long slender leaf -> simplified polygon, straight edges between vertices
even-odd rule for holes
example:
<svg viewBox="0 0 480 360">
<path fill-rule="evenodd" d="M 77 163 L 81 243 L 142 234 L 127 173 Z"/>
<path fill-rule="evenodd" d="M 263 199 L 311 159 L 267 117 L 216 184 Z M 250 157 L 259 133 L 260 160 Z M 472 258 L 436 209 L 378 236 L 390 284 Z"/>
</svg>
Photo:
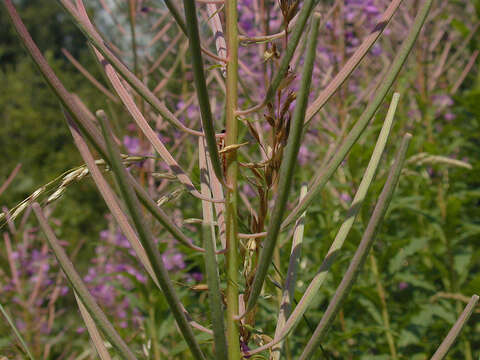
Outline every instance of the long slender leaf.
<svg viewBox="0 0 480 360">
<path fill-rule="evenodd" d="M 453 344 L 461 331 L 469 319 L 473 312 L 479 300 L 479 295 L 473 295 L 462 313 L 453 326 L 437 350 L 432 357 L 431 360 L 440 360 L 444 358 L 447 354 Z"/>
<path fill-rule="evenodd" d="M 63 7 L 72 17 L 77 25 L 87 38 L 108 61 L 122 76 L 129 84 L 139 94 L 167 121 L 181 130 L 194 135 L 203 136 L 202 132 L 196 131 L 188 128 L 177 119 L 170 111 L 163 102 L 160 101 L 149 88 L 128 69 L 105 44 L 104 40 L 89 21 L 88 18 L 83 17 L 71 3 L 67 0 L 60 0 L 60 2 Z"/>
<path fill-rule="evenodd" d="M 204 356 L 195 338 L 191 327 L 187 319 L 182 306 L 174 289 L 157 248 L 154 242 L 153 236 L 144 222 L 144 218 L 140 210 L 140 205 L 133 189 L 128 179 L 127 171 L 121 161 L 120 154 L 112 139 L 112 134 L 104 112 L 99 110 L 97 117 L 101 126 L 104 137 L 111 162 L 113 172 L 121 193 L 136 229 L 140 240 L 146 252 L 164 295 L 176 320 L 178 326 L 195 359 L 204 359 Z"/>
<path fill-rule="evenodd" d="M 220 283 L 217 260 L 215 255 L 214 242 L 215 237 L 211 224 L 204 222 L 202 225 L 202 233 L 204 241 L 205 252 L 204 255 L 210 307 L 214 337 L 215 349 L 215 355 L 216 359 L 221 360 L 227 359 L 228 357 L 227 343 L 225 334 L 224 315 L 223 307 L 220 288 Z"/>
<path fill-rule="evenodd" d="M 204 248 L 205 248 L 204 259 L 208 289 L 208 293 L 212 323 L 214 337 L 215 351 L 215 355 L 218 360 L 223 360 L 228 358 L 227 340 L 225 334 L 224 314 L 220 286 L 220 282 L 218 266 L 216 254 L 216 240 L 215 231 L 213 223 L 213 208 L 212 203 L 206 201 L 202 201 L 203 218 L 202 225 L 202 233 Z M 206 196 L 211 196 L 212 192 L 211 186 L 213 174 L 209 173 L 211 163 L 207 162 L 208 155 L 203 138 L 199 138 L 199 162 L 202 194 Z"/>
<path fill-rule="evenodd" d="M 200 110 L 203 129 L 205 134 L 205 138 L 213 167 L 217 177 L 221 182 L 223 179 L 223 172 L 219 156 L 214 127 L 213 120 L 204 72 L 204 67 L 201 50 L 200 41 L 196 11 L 195 0 L 183 0 L 187 29 L 192 66 L 196 91 Z"/>
<path fill-rule="evenodd" d="M 346 215 L 346 218 L 341 225 L 317 273 L 310 283 L 307 289 L 288 320 L 285 327 L 282 332 L 284 334 L 292 330 L 296 325 L 309 306 L 318 294 L 318 291 L 324 282 L 352 227 L 364 201 L 368 191 L 376 173 L 392 127 L 395 113 L 399 98 L 399 94 L 395 93 L 393 97 L 383 126 L 381 130 L 371 157 L 357 191 Z"/>
<path fill-rule="evenodd" d="M 98 50 L 94 50 L 96 55 L 102 64 L 109 80 L 125 107 L 148 140 L 169 167 L 172 172 L 191 194 L 196 197 L 202 198 L 202 196 L 195 187 L 192 181 L 170 153 L 156 133 L 151 127 L 132 98 L 123 85 L 118 75 L 113 67 L 106 61 Z"/>
<path fill-rule="evenodd" d="M 304 212 L 301 217 L 297 220 L 294 230 L 290 257 L 280 307 L 274 338 L 278 337 L 282 331 L 286 321 L 290 315 L 292 306 L 294 299 L 296 277 L 299 267 L 301 255 L 304 231 L 304 221 L 306 213 Z M 279 342 L 272 350 L 271 360 L 279 360 L 282 354 L 283 342 Z M 299 201 L 301 201 L 307 192 L 307 186 L 303 185 L 301 189 Z"/>
<path fill-rule="evenodd" d="M 110 355 L 105 345 L 101 335 L 95 324 L 93 319 L 77 294 L 74 292 L 78 307 L 79 307 L 81 315 L 87 328 L 89 334 L 96 350 L 101 360 L 111 360 Z"/>
<path fill-rule="evenodd" d="M 337 288 L 334 295 L 321 320 L 305 348 L 299 360 L 310 359 L 313 353 L 325 336 L 348 294 L 360 271 L 372 246 L 391 200 L 396 186 L 399 180 L 411 136 L 410 134 L 406 134 L 396 155 L 394 163 L 390 171 L 386 182 L 383 188 L 363 236 L 359 245 L 339 286 Z"/>
<path fill-rule="evenodd" d="M 177 7 L 172 1 L 173 0 L 164 0 L 164 2 L 168 9 L 179 26 L 183 32 L 183 33 L 187 34 L 188 33 L 187 28 L 187 24 L 186 26 L 185 21 L 182 17 Z"/>
<path fill-rule="evenodd" d="M 343 67 L 320 93 L 314 101 L 309 106 L 307 110 L 305 122 L 309 122 L 341 86 L 360 63 L 365 56 L 378 39 L 403 1 L 404 0 L 393 0 L 377 22 L 372 32 L 366 37 L 362 43 L 349 58 Z"/>
<path fill-rule="evenodd" d="M 299 93 L 296 104 L 284 157 L 280 169 L 278 191 L 271 217 L 266 237 L 255 274 L 246 308 L 247 312 L 253 309 L 259 296 L 272 259 L 274 249 L 276 245 L 281 223 L 285 210 L 292 183 L 298 152 L 300 146 L 304 119 L 309 95 L 318 34 L 319 16 L 315 15 L 311 27 L 309 35 L 308 47 L 303 71 Z M 305 2 L 304 6 L 308 6 Z"/>
<path fill-rule="evenodd" d="M 346 218 L 340 227 L 333 242 L 328 251 L 317 273 L 308 286 L 301 299 L 280 331 L 275 333 L 274 343 L 278 343 L 290 332 L 294 329 L 301 319 L 312 302 L 318 295 L 319 290 L 326 278 L 329 270 L 333 264 L 335 259 L 342 247 L 345 240 L 349 233 L 360 210 L 369 188 L 375 176 L 391 130 L 393 123 L 395 111 L 399 100 L 399 94 L 395 93 L 393 97 L 384 123 L 381 130 L 371 157 L 357 191 L 347 212 Z M 273 344 L 269 343 L 254 350 L 252 354 L 268 349 Z"/>
<path fill-rule="evenodd" d="M 14 322 L 1 304 L 0 305 L 0 312 L 12 330 L 16 339 L 18 340 L 22 348 L 31 360 L 35 360 L 34 356 L 32 354 L 27 344 L 23 338 L 21 334 L 17 328 Z"/>
<path fill-rule="evenodd" d="M 42 209 L 38 203 L 34 203 L 32 206 L 41 228 L 45 235 L 49 244 L 66 276 L 72 287 L 78 295 L 81 300 L 100 329 L 122 357 L 129 360 L 137 359 L 133 353 L 117 332 L 88 290 L 86 286 L 62 247 L 59 243 L 53 231 L 48 224 L 47 219 L 44 217 Z"/>
<path fill-rule="evenodd" d="M 309 187 L 309 191 L 303 201 L 297 205 L 282 223 L 282 230 L 290 224 L 314 201 L 316 197 L 326 184 L 364 131 L 390 89 L 407 58 L 429 13 L 433 0 L 425 0 L 417 15 L 413 24 L 406 38 L 403 42 L 388 71 L 382 80 L 379 88 L 374 97 L 347 136 L 341 146 L 326 166 L 319 169 Z"/>
</svg>

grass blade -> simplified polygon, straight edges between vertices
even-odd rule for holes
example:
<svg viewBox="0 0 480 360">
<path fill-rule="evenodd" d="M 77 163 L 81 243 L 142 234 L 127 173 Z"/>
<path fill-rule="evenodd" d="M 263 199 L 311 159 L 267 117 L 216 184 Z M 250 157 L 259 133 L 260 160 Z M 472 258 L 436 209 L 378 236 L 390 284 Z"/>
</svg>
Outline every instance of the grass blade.
<svg viewBox="0 0 480 360">
<path fill-rule="evenodd" d="M 200 198 L 202 198 L 202 195 L 195 188 L 192 181 L 176 161 L 162 142 L 159 137 L 150 126 L 131 96 L 126 90 L 114 68 L 107 62 L 99 51 L 94 49 L 95 53 L 103 67 L 106 74 L 113 87 L 127 110 L 145 136 L 165 162 L 173 173 L 178 179 L 193 196 Z"/>
<path fill-rule="evenodd" d="M 184 20 L 181 15 L 180 12 L 174 3 L 170 0 L 164 0 L 165 4 L 178 25 L 181 29 L 183 33 L 187 34 L 188 33 L 187 29 L 187 25 L 186 25 Z"/>
<path fill-rule="evenodd" d="M 204 248 L 205 248 L 204 259 L 208 289 L 208 294 L 211 314 L 215 348 L 215 357 L 219 360 L 223 360 L 228 358 L 227 342 L 225 332 L 224 314 L 220 286 L 220 281 L 216 253 L 216 241 L 215 230 L 213 224 L 213 208 L 212 203 L 206 201 L 202 201 L 203 218 L 202 227 L 202 233 Z M 212 192 L 211 186 L 212 178 L 209 172 L 208 154 L 205 148 L 204 139 L 199 138 L 199 161 L 201 185 L 202 194 L 206 196 L 211 196 Z"/>
<path fill-rule="evenodd" d="M 188 128 L 177 119 L 170 111 L 163 102 L 160 101 L 149 88 L 128 69 L 105 44 L 102 38 L 90 22 L 88 17 L 82 16 L 72 4 L 67 0 L 60 0 L 61 5 L 73 18 L 75 23 L 94 46 L 122 76 L 137 93 L 147 102 L 167 121 L 181 130 L 190 134 L 199 136 L 203 136 L 202 132 L 196 131 Z"/>
<path fill-rule="evenodd" d="M 330 327 L 336 315 L 340 309 L 359 273 L 373 244 L 377 233 L 382 223 L 400 176 L 411 136 L 410 134 L 406 134 L 396 155 L 394 163 L 390 171 L 386 182 L 383 188 L 363 236 L 359 245 L 343 278 L 318 325 L 299 359 L 299 360 L 310 359 L 314 351 L 323 339 Z"/>
<path fill-rule="evenodd" d="M 202 125 L 205 134 L 205 138 L 213 167 L 214 172 L 219 180 L 223 181 L 223 172 L 219 156 L 214 127 L 213 120 L 204 72 L 204 67 L 201 50 L 200 41 L 196 11 L 195 0 L 183 0 L 189 43 L 190 53 L 192 61 L 192 66 L 196 91 L 201 115 Z"/>
<path fill-rule="evenodd" d="M 297 305 L 282 332 L 285 333 L 291 331 L 296 325 L 311 303 L 318 294 L 318 291 L 327 277 L 328 273 L 345 241 L 352 227 L 364 201 L 371 184 L 376 173 L 390 133 L 393 123 L 394 116 L 399 98 L 399 94 L 395 92 L 390 107 L 373 152 L 362 179 L 351 205 L 347 213 L 346 218 L 340 227 L 331 246 L 328 251 L 317 273 L 310 283 L 302 298 Z"/>
<path fill-rule="evenodd" d="M 48 224 L 47 219 L 44 217 L 42 209 L 38 203 L 34 203 L 32 206 L 41 228 L 45 235 L 49 244 L 72 287 L 78 295 L 84 305 L 105 336 L 118 351 L 119 355 L 128 360 L 134 360 L 136 357 L 114 328 L 94 299 L 83 282 L 64 250 L 59 243 L 53 231 Z"/>
<path fill-rule="evenodd" d="M 341 86 L 360 63 L 370 49 L 375 43 L 383 32 L 403 0 L 393 0 L 378 21 L 373 30 L 364 40 L 362 43 L 349 58 L 343 67 L 321 92 L 313 102 L 309 106 L 307 110 L 305 122 L 308 123 L 334 94 Z"/>
<path fill-rule="evenodd" d="M 307 289 L 283 327 L 280 332 L 276 332 L 274 343 L 278 343 L 284 338 L 294 329 L 301 319 L 312 302 L 317 296 L 320 288 L 324 282 L 335 259 L 342 247 L 346 238 L 349 233 L 360 210 L 369 188 L 376 173 L 390 133 L 391 129 L 393 125 L 394 115 L 399 99 L 399 94 L 395 93 L 385 120 L 381 130 L 371 157 L 357 191 L 347 212 L 346 218 L 340 227 L 333 242 L 328 251 L 317 273 L 308 286 Z M 252 354 L 262 351 L 272 346 L 272 342 L 253 350 Z"/>
<path fill-rule="evenodd" d="M 74 292 L 75 298 L 81 314 L 95 348 L 101 360 L 111 360 L 111 358 L 106 347 L 102 338 L 93 320 L 88 311 L 78 296 L 76 292 Z"/>
<path fill-rule="evenodd" d="M 179 328 L 194 358 L 203 360 L 204 356 L 195 338 L 191 327 L 187 319 L 182 306 L 174 289 L 157 248 L 153 240 L 153 236 L 144 222 L 144 217 L 140 210 L 140 205 L 131 185 L 128 180 L 127 172 L 121 161 L 120 154 L 113 141 L 111 130 L 107 122 L 105 113 L 99 110 L 97 117 L 101 126 L 104 137 L 111 162 L 112 170 L 127 208 L 137 231 L 140 240 L 146 252 L 164 295 L 168 303 Z"/>
<path fill-rule="evenodd" d="M 314 201 L 316 196 L 324 187 L 368 125 L 391 87 L 406 60 L 429 13 L 433 0 L 425 0 L 417 15 L 413 24 L 407 36 L 393 61 L 393 62 L 381 83 L 374 98 L 369 104 L 345 139 L 342 145 L 325 167 L 320 168 L 309 187 L 309 191 L 303 201 L 297 205 L 282 223 L 282 229 L 293 223 L 300 214 Z"/>
<path fill-rule="evenodd" d="M 220 288 L 220 282 L 218 270 L 218 266 L 216 258 L 214 245 L 215 237 L 211 224 L 204 222 L 202 225 L 202 232 L 204 243 L 205 251 L 204 255 L 210 308 L 214 336 L 215 350 L 215 355 L 216 359 L 221 360 L 227 359 L 228 357 L 227 343 L 225 333 L 224 314 Z"/>
<path fill-rule="evenodd" d="M 479 299 L 479 295 L 473 295 L 464 310 L 451 329 L 437 350 L 432 357 L 431 360 L 440 360 L 444 358 L 447 354 L 453 344 L 461 331 L 472 314 L 477 304 Z"/>
<path fill-rule="evenodd" d="M 18 330 L 15 324 L 2 305 L 0 303 L 0 311 L 3 316 L 8 324 L 12 330 L 14 334 L 14 335 L 20 344 L 22 348 L 31 360 L 35 360 L 28 346 L 24 340 L 21 334 Z"/>
<path fill-rule="evenodd" d="M 260 294 L 269 267 L 272 260 L 273 252 L 276 245 L 281 223 L 285 210 L 292 183 L 298 153 L 301 141 L 302 131 L 310 87 L 318 34 L 319 16 L 315 15 L 310 30 L 308 46 L 299 92 L 290 128 L 290 132 L 285 152 L 280 169 L 279 179 L 278 194 L 276 198 L 269 225 L 266 238 L 263 243 L 263 248 L 261 252 L 259 261 L 246 307 L 246 312 L 252 310 Z"/>
<path fill-rule="evenodd" d="M 291 252 L 281 303 L 274 338 L 278 338 L 290 314 L 294 297 L 296 277 L 300 262 L 303 239 L 304 231 L 304 221 L 306 213 L 304 212 L 300 218 L 296 222 L 292 241 Z M 272 350 L 271 360 L 279 360 L 281 355 L 282 355 L 283 341 L 277 344 Z M 307 186 L 303 184 L 300 194 L 300 202 L 307 192 Z"/>
</svg>

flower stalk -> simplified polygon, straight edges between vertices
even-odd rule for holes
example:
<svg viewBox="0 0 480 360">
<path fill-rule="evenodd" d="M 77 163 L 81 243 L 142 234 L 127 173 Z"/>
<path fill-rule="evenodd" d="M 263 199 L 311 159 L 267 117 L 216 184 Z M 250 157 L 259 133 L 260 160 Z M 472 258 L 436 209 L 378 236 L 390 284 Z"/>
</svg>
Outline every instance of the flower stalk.
<svg viewBox="0 0 480 360">
<path fill-rule="evenodd" d="M 227 313 L 227 326 L 228 360 L 237 360 L 241 359 L 240 350 L 239 327 L 236 317 L 239 311 L 239 252 L 238 229 L 238 173 L 237 150 L 233 149 L 225 154 L 226 199 L 225 210 L 226 238 L 227 253 L 226 258 L 227 287 L 226 291 Z M 225 147 L 231 146 L 238 143 L 238 122 L 236 114 L 238 99 L 238 19 L 237 0 L 225 0 L 226 37 L 228 61 L 226 67 L 226 122 Z"/>
</svg>

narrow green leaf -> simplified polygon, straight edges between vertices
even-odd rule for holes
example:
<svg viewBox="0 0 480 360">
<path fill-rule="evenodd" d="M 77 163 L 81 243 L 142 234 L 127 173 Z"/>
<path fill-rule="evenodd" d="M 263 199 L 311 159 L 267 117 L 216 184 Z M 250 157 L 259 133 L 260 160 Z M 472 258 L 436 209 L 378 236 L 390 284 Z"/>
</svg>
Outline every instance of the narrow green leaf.
<svg viewBox="0 0 480 360">
<path fill-rule="evenodd" d="M 294 112 L 287 145 L 280 169 L 278 190 L 268 229 L 266 238 L 263 243 L 263 247 L 253 282 L 250 295 L 246 307 L 246 312 L 252 310 L 259 296 L 272 259 L 273 254 L 277 241 L 281 223 L 285 210 L 293 179 L 295 166 L 297 162 L 297 156 L 301 141 L 302 131 L 311 83 L 313 66 L 316 50 L 320 18 L 316 14 L 314 16 L 310 31 L 307 50 L 299 93 Z M 308 2 L 304 3 L 305 8 Z"/>
<path fill-rule="evenodd" d="M 294 302 L 295 284 L 300 263 L 303 239 L 304 231 L 304 221 L 306 213 L 304 212 L 297 220 L 294 230 L 290 257 L 284 286 L 274 338 L 278 338 L 283 329 L 285 323 L 290 315 L 293 302 Z M 272 348 L 271 360 L 279 360 L 282 354 L 283 342 L 280 342 Z M 307 185 L 303 185 L 301 188 L 299 201 L 301 201 L 307 192 Z"/>
<path fill-rule="evenodd" d="M 117 350 L 120 356 L 125 359 L 132 360 L 137 359 L 133 353 L 117 332 L 88 290 L 82 279 L 75 269 L 72 263 L 62 247 L 59 243 L 53 231 L 48 224 L 47 219 L 44 217 L 42 209 L 38 203 L 34 203 L 32 206 L 41 228 L 45 235 L 49 244 L 55 255 L 70 284 L 77 294 L 87 309 L 94 320 L 106 337 Z"/>
<path fill-rule="evenodd" d="M 21 346 L 25 352 L 31 360 L 35 360 L 29 348 L 15 324 L 2 305 L 0 303 L 0 311 L 3 316 L 12 330 L 15 336 L 21 345 Z"/>
<path fill-rule="evenodd" d="M 113 136 L 105 115 L 103 111 L 97 112 L 97 118 L 101 126 L 103 135 L 106 143 L 113 172 L 126 206 L 137 231 L 140 240 L 146 252 L 164 295 L 176 320 L 177 324 L 195 359 L 204 359 L 204 356 L 195 338 L 191 327 L 186 317 L 182 306 L 170 280 L 167 271 L 164 266 L 161 256 L 154 242 L 153 236 L 144 221 L 144 217 L 140 209 L 140 205 L 128 179 L 127 171 L 121 161 L 120 154 L 113 140 Z"/>
<path fill-rule="evenodd" d="M 389 205 L 400 176 L 411 136 L 410 134 L 406 134 L 396 155 L 394 163 L 390 171 L 386 182 L 383 188 L 363 236 L 359 245 L 339 286 L 337 288 L 334 295 L 327 308 L 321 320 L 305 348 L 299 360 L 305 360 L 310 358 L 325 336 L 348 294 L 360 271 L 372 246 Z"/>
<path fill-rule="evenodd" d="M 210 104 L 204 72 L 204 66 L 202 56 L 196 11 L 195 0 L 183 0 L 189 43 L 190 52 L 195 85 L 201 116 L 202 124 L 208 149 L 215 174 L 221 182 L 223 179 L 223 172 L 219 156 L 217 144 L 215 136 L 214 124 Z"/>
<path fill-rule="evenodd" d="M 97 328 L 93 319 L 79 297 L 76 292 L 74 292 L 75 298 L 81 314 L 95 348 L 101 360 L 111 360 L 111 358 L 106 347 L 102 338 Z"/>
<path fill-rule="evenodd" d="M 204 222 L 202 225 L 202 232 L 205 251 L 204 256 L 210 308 L 214 336 L 215 350 L 215 357 L 219 360 L 223 360 L 228 358 L 227 343 L 225 333 L 224 315 L 221 292 L 220 289 L 220 282 L 218 270 L 218 266 L 215 254 L 214 244 L 215 238 L 211 224 Z"/>
<path fill-rule="evenodd" d="M 208 289 L 208 293 L 212 323 L 214 337 L 215 351 L 215 357 L 219 360 L 223 360 L 228 358 L 227 342 L 225 332 L 224 314 L 223 307 L 218 266 L 216 254 L 216 242 L 215 229 L 213 223 L 213 208 L 212 203 L 206 201 L 202 201 L 203 218 L 202 225 L 202 234 L 205 252 L 204 259 Z M 201 191 L 204 196 L 212 196 L 212 182 L 214 175 L 210 170 L 211 164 L 208 160 L 209 155 L 205 147 L 205 139 L 199 137 L 198 141 L 199 145 L 199 162 L 201 186 Z"/>
<path fill-rule="evenodd" d="M 164 0 L 165 4 L 175 20 L 180 28 L 181 28 L 182 32 L 187 35 L 188 31 L 187 30 L 187 26 L 178 9 L 174 3 L 170 0 Z"/>
<path fill-rule="evenodd" d="M 308 286 L 305 292 L 290 316 L 289 316 L 281 330 L 275 334 L 274 343 L 278 343 L 290 333 L 297 325 L 304 315 L 310 305 L 318 295 L 318 291 L 324 282 L 335 259 L 342 247 L 345 240 L 349 233 L 360 210 L 369 188 L 376 173 L 390 133 L 393 123 L 395 111 L 399 100 L 399 94 L 395 93 L 393 97 L 384 123 L 381 130 L 371 157 L 356 193 L 350 207 L 347 212 L 346 218 L 343 222 L 318 271 Z M 272 345 L 271 343 L 260 347 L 251 352 L 253 354 L 268 348 Z"/>
<path fill-rule="evenodd" d="M 290 224 L 310 205 L 329 180 L 348 153 L 364 131 L 390 89 L 407 58 L 421 30 L 426 18 L 429 13 L 433 0 L 426 0 L 419 11 L 409 32 L 385 76 L 381 81 L 380 86 L 371 102 L 369 104 L 345 139 L 344 142 L 325 167 L 321 167 L 317 172 L 312 182 L 309 186 L 309 191 L 303 201 L 297 205 L 282 223 L 282 230 Z"/>
<path fill-rule="evenodd" d="M 310 283 L 307 289 L 288 320 L 285 327 L 282 332 L 284 334 L 291 331 L 298 323 L 312 302 L 318 295 L 318 291 L 324 282 L 350 231 L 362 206 L 370 186 L 376 173 L 390 133 L 393 123 L 394 116 L 399 98 L 399 94 L 395 92 L 390 107 L 373 152 L 362 179 L 345 219 L 339 229 L 317 273 Z"/>
<path fill-rule="evenodd" d="M 479 299 L 479 295 L 473 295 L 462 313 L 449 332 L 437 350 L 432 357 L 431 360 L 440 360 L 444 358 L 447 354 L 453 344 L 461 331 L 471 316 L 477 304 Z"/>
</svg>

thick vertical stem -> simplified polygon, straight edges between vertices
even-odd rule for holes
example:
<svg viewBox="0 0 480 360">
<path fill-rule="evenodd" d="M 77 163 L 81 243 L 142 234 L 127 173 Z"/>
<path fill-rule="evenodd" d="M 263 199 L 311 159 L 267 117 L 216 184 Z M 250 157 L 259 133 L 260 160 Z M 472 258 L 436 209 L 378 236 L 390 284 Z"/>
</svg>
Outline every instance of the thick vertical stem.
<svg viewBox="0 0 480 360">
<path fill-rule="evenodd" d="M 234 317 L 239 313 L 238 292 L 238 272 L 239 262 L 237 228 L 237 201 L 238 197 L 237 186 L 238 164 L 236 150 L 226 153 L 226 182 L 228 187 L 226 190 L 226 238 L 228 251 L 227 256 L 227 338 L 228 344 L 229 360 L 239 360 L 241 357 L 240 353 L 239 334 L 238 324 Z M 237 106 L 238 55 L 237 4 L 237 0 L 225 0 L 225 6 L 227 53 L 228 57 L 226 87 L 227 91 L 226 98 L 226 130 L 225 145 L 228 146 L 237 143 L 238 131 L 238 123 L 235 114 Z"/>
</svg>

